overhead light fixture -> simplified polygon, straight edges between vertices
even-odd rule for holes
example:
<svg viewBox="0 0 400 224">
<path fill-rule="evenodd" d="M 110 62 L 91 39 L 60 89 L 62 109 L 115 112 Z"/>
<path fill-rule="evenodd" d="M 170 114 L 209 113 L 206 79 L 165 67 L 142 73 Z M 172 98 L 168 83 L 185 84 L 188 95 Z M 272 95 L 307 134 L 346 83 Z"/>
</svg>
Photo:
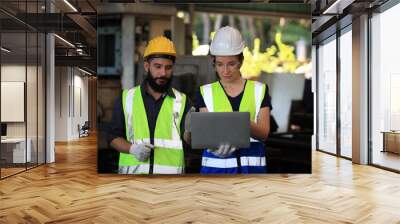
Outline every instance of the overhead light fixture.
<svg viewBox="0 0 400 224">
<path fill-rule="evenodd" d="M 1 51 L 3 51 L 7 53 L 10 53 L 12 51 L 4 47 L 1 47 Z"/>
<path fill-rule="evenodd" d="M 183 11 L 178 11 L 177 13 L 177 17 L 183 19 L 185 15 Z"/>
<path fill-rule="evenodd" d="M 79 12 L 78 11 L 68 0 L 63 0 L 65 3 L 66 4 L 75 12 Z"/>
<path fill-rule="evenodd" d="M 56 34 L 53 35 L 62 41 L 66 44 L 73 48 L 75 48 L 75 45 L 74 45 L 70 42 L 60 36 Z"/>
<path fill-rule="evenodd" d="M 89 55 L 85 52 L 84 51 L 84 50 L 80 48 L 77 48 L 76 51 L 78 55 Z"/>
<path fill-rule="evenodd" d="M 328 8 L 324 10 L 322 14 L 327 15 L 338 15 L 343 13 L 343 10 L 353 3 L 356 0 L 337 0 L 332 4 L 328 7 Z"/>
<path fill-rule="evenodd" d="M 74 42 L 75 46 L 79 47 L 83 47 L 83 44 L 80 42 L 75 42 L 75 44 Z"/>
<path fill-rule="evenodd" d="M 280 17 L 279 23 L 281 27 L 285 26 L 286 22 L 286 19 L 284 17 Z"/>
<path fill-rule="evenodd" d="M 79 70 L 84 73 L 90 76 L 93 75 L 87 71 L 82 69 L 78 67 L 78 71 Z"/>
</svg>

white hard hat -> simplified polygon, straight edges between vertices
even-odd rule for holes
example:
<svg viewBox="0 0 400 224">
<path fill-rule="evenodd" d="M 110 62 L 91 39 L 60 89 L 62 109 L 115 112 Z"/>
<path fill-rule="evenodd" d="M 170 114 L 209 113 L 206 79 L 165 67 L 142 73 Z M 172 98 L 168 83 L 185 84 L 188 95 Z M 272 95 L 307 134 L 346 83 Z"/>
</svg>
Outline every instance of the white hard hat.
<svg viewBox="0 0 400 224">
<path fill-rule="evenodd" d="M 210 50 L 211 55 L 218 56 L 231 56 L 241 54 L 244 48 L 244 42 L 240 33 L 237 29 L 234 28 L 229 26 L 225 26 L 225 27 L 220 28 L 216 33 L 211 43 Z"/>
</svg>

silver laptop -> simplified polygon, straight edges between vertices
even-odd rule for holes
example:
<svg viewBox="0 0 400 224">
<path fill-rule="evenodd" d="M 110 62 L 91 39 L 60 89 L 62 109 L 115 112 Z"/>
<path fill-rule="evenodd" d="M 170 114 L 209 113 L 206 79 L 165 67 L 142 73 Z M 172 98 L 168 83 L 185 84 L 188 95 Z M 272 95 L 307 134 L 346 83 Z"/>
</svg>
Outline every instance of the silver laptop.
<svg viewBox="0 0 400 224">
<path fill-rule="evenodd" d="M 248 148 L 250 145 L 250 116 L 249 112 L 197 112 L 192 114 L 191 119 L 191 145 L 193 149 L 209 148 L 213 149 L 218 148 L 220 144 L 229 144 L 238 148 Z"/>
</svg>

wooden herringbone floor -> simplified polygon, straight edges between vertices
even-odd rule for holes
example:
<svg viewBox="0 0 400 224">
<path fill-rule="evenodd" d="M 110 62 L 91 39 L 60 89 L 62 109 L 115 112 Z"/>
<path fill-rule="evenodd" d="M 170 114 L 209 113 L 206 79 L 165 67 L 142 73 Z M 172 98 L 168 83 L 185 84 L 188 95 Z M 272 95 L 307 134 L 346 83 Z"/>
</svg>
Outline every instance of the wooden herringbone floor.
<svg viewBox="0 0 400 224">
<path fill-rule="evenodd" d="M 88 137 L 80 141 L 57 145 L 56 163 L 40 167 L 0 181 L 0 223 L 173 223 L 374 223 L 400 223 L 400 175 L 368 166 L 351 165 L 351 162 L 318 152 L 313 152 L 313 175 L 279 175 L 216 177 L 143 177 L 112 175 L 97 175 L 96 170 L 96 137 Z"/>
</svg>

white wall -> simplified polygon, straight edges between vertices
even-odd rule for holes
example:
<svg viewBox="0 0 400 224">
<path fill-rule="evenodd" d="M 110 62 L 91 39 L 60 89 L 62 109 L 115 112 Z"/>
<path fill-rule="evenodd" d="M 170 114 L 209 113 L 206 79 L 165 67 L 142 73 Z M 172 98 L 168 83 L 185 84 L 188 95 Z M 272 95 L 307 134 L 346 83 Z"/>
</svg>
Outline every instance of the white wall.
<svg viewBox="0 0 400 224">
<path fill-rule="evenodd" d="M 304 87 L 304 83 L 305 79 L 303 74 L 270 74 L 263 77 L 263 82 L 267 83 L 269 88 L 269 92 L 271 96 L 272 105 L 273 109 L 271 113 L 275 119 L 279 127 L 277 132 L 287 132 L 291 103 L 292 100 L 301 100 L 303 95 Z"/>
<path fill-rule="evenodd" d="M 36 67 L 30 66 L 25 67 L 25 65 L 12 64 L 14 65 L 1 65 L 1 81 L 9 82 L 13 82 L 17 81 L 26 83 L 25 79 L 26 71 L 30 74 L 35 73 L 36 75 Z M 7 122 L 7 137 L 25 137 L 25 122 Z M 34 96 L 36 99 L 36 88 L 32 93 L 28 91 L 27 96 L 28 97 L 27 101 L 29 104 Z M 32 114 L 27 114 L 29 121 L 33 120 Z M 1 108 L 1 110 L 7 110 L 7 108 Z M 32 128 L 32 125 L 29 125 L 28 128 Z M 30 137 L 29 134 L 29 129 L 28 132 L 28 137 Z M 36 116 L 36 114 L 33 115 Z M 36 108 L 36 103 L 35 106 Z"/>
<path fill-rule="evenodd" d="M 56 111 L 55 115 L 56 123 L 56 132 L 55 141 L 67 141 L 79 138 L 78 128 L 78 124 L 83 125 L 88 119 L 88 78 L 81 72 L 78 69 L 70 67 L 56 67 L 56 86 L 55 103 Z"/>
<path fill-rule="evenodd" d="M 69 101 L 68 103 L 69 98 L 68 94 L 69 90 L 68 91 L 70 80 L 69 73 L 69 69 L 66 67 L 56 67 L 55 70 L 55 109 L 55 141 L 68 141 L 68 123 L 67 125 L 69 115 L 68 111 L 69 107 Z"/>
<path fill-rule="evenodd" d="M 25 76 L 26 72 L 25 69 L 26 69 L 25 65 L 22 65 L 14 64 L 12 65 L 2 65 L 1 68 L 1 80 L 4 81 L 20 81 L 25 82 Z M 7 136 L 10 137 L 25 137 L 25 123 L 23 122 L 9 122 L 11 123 L 7 123 Z M 1 108 L 1 110 L 5 110 L 8 108 Z"/>
<path fill-rule="evenodd" d="M 45 146 L 44 137 L 44 111 L 43 113 L 44 105 L 44 92 L 43 85 L 44 87 L 42 67 L 30 66 L 32 65 L 25 66 L 25 64 L 3 64 L 1 67 L 1 81 L 18 82 L 24 82 L 26 85 L 26 108 L 24 101 L 20 112 L 24 114 L 26 113 L 26 120 L 21 122 L 7 122 L 7 137 L 24 138 L 26 134 L 31 144 L 30 146 L 32 158 L 31 162 L 36 162 L 36 159 L 39 158 L 39 163 L 44 163 L 44 144 Z M 13 109 L 9 107 L 1 107 L 2 112 L 6 111 L 9 113 L 13 111 L 7 111 Z M 20 94 L 24 94 L 24 90 L 20 90 Z M 2 95 L 2 98 L 7 96 Z M 37 152 L 40 155 L 37 157 Z M 27 76 L 27 81 L 25 80 Z"/>
<path fill-rule="evenodd" d="M 72 115 L 73 119 L 71 120 L 72 122 L 70 135 L 74 138 L 78 138 L 78 130 L 77 128 L 78 124 L 83 125 L 85 121 L 88 121 L 88 80 L 87 76 L 82 77 L 80 72 L 76 69 L 74 72 L 74 90 L 73 92 L 74 96 L 72 96 L 74 100 L 74 109 L 73 107 L 74 113 L 73 112 Z M 78 74 L 76 73 L 79 72 Z"/>
<path fill-rule="evenodd" d="M 28 69 L 28 74 L 30 74 L 30 71 L 34 68 L 31 66 L 25 67 L 25 65 L 11 64 L 7 65 L 2 65 L 1 68 L 1 80 L 4 81 L 11 81 L 26 82 L 25 78 L 26 74 L 26 69 Z M 25 122 L 7 122 L 7 136 L 10 137 L 25 137 Z M 28 97 L 34 95 L 28 93 Z M 7 108 L 1 108 L 1 110 L 7 110 Z"/>
</svg>

